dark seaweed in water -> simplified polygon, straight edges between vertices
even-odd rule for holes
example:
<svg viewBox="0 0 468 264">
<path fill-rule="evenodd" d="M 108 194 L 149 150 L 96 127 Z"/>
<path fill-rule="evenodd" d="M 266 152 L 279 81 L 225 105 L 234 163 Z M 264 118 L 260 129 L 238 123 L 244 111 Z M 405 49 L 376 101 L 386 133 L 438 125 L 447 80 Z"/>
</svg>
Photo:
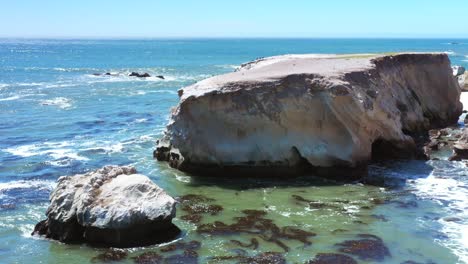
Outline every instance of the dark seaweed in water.
<svg viewBox="0 0 468 264">
<path fill-rule="evenodd" d="M 319 209 L 329 207 L 337 207 L 335 206 L 326 204 L 326 203 L 319 202 L 310 200 L 298 195 L 292 195 L 292 197 L 296 202 L 296 204 L 305 203 L 309 205 L 309 208 L 314 209 Z"/>
<path fill-rule="evenodd" d="M 213 257 L 209 263 L 220 263 L 218 262 L 237 260 L 239 264 L 285 264 L 286 260 L 285 259 L 281 253 L 273 252 L 267 252 L 265 253 L 261 253 L 255 256 L 251 257 L 246 256 L 242 255 L 230 256 L 225 256 Z"/>
<path fill-rule="evenodd" d="M 281 240 L 296 240 L 301 242 L 305 245 L 309 245 L 313 242 L 307 240 L 317 234 L 294 227 L 285 227 L 281 228 L 274 224 L 272 220 L 264 218 L 267 214 L 265 211 L 253 210 L 245 210 L 241 212 L 247 216 L 239 217 L 235 217 L 236 223 L 228 225 L 219 221 L 213 223 L 200 225 L 196 231 L 201 234 L 220 235 L 218 236 L 227 235 L 236 235 L 241 233 L 253 235 L 256 235 L 265 241 L 273 243 L 282 248 L 285 252 L 289 251 L 289 247 Z"/>
<path fill-rule="evenodd" d="M 196 250 L 200 249 L 201 245 L 202 244 L 198 241 L 197 241 L 194 240 L 187 243 L 182 241 L 179 241 L 175 243 L 171 244 L 167 246 L 161 247 L 160 250 L 162 252 L 169 252 L 177 250 Z"/>
<path fill-rule="evenodd" d="M 92 257 L 92 262 L 108 262 L 119 261 L 125 259 L 128 255 L 128 253 L 126 251 L 118 249 L 109 249 L 104 252 L 100 254 L 93 258 Z"/>
<path fill-rule="evenodd" d="M 192 250 L 186 250 L 181 254 L 173 255 L 166 258 L 165 258 L 163 263 L 168 264 L 197 264 L 198 262 L 198 254 L 196 251 Z"/>
<path fill-rule="evenodd" d="M 343 254 L 329 253 L 321 253 L 316 255 L 316 257 L 312 260 L 305 263 L 306 264 L 358 264 L 358 262 L 351 257 Z"/>
<path fill-rule="evenodd" d="M 179 202 L 183 204 L 186 203 L 201 203 L 214 202 L 215 200 L 211 198 L 201 195 L 191 194 L 187 194 L 189 195 L 185 195 L 178 198 Z"/>
<path fill-rule="evenodd" d="M 135 263 L 142 264 L 157 264 L 161 263 L 170 264 L 192 264 L 198 263 L 198 253 L 195 251 L 201 248 L 201 243 L 198 241 L 192 240 L 194 241 L 186 242 L 180 241 L 167 246 L 161 247 L 160 250 L 162 253 L 166 253 L 176 251 L 183 251 L 183 254 L 177 254 L 165 257 L 155 252 L 147 252 L 140 255 L 134 258 Z"/>
<path fill-rule="evenodd" d="M 259 245 L 259 243 L 257 239 L 256 238 L 252 238 L 250 241 L 250 244 L 244 243 L 240 242 L 242 241 L 235 240 L 231 240 L 232 243 L 241 247 L 248 248 L 252 248 L 253 250 L 257 250 Z"/>
<path fill-rule="evenodd" d="M 163 263 L 163 257 L 157 253 L 155 252 L 147 252 L 133 258 L 135 263 L 140 264 L 158 264 Z"/>
<path fill-rule="evenodd" d="M 347 253 L 358 257 L 363 260 L 382 261 L 385 257 L 390 256 L 389 250 L 383 242 L 382 239 L 374 235 L 366 234 L 359 234 L 358 237 L 362 239 L 356 240 L 348 240 L 336 245 L 340 247 L 339 250 L 340 252 Z"/>
<path fill-rule="evenodd" d="M 194 223 L 199 223 L 203 218 L 202 214 L 216 215 L 223 210 L 223 206 L 217 205 L 209 204 L 210 202 L 214 202 L 215 200 L 205 196 L 201 195 L 190 194 L 188 195 L 182 196 L 178 199 L 181 205 L 181 210 L 182 210 L 188 213 L 188 215 L 183 215 L 180 219 Z"/>
<path fill-rule="evenodd" d="M 193 223 L 197 223 L 201 222 L 202 218 L 202 215 L 198 214 L 193 214 L 191 215 L 184 215 L 180 217 L 182 220 L 187 221 Z"/>
</svg>

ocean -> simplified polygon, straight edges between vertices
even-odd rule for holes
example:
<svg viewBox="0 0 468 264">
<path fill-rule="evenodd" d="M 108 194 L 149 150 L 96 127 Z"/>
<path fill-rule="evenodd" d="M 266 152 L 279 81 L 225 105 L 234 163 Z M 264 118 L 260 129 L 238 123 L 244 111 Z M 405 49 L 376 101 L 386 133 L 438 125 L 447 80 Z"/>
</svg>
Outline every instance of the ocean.
<svg viewBox="0 0 468 264">
<path fill-rule="evenodd" d="M 134 166 L 175 197 L 191 194 L 207 196 L 213 203 L 224 207 L 220 213 L 203 216 L 202 223 L 222 222 L 231 224 L 248 209 L 264 210 L 267 218 L 280 227 L 295 227 L 315 233 L 308 244 L 287 238 L 281 242 L 288 247 L 257 237 L 258 247 L 240 247 L 236 240 L 246 244 L 253 239 L 252 234 L 237 232 L 221 235 L 197 232 L 197 225 L 181 217 L 188 213 L 180 209 L 174 222 L 185 232 L 179 241 L 199 241 L 198 259 L 200 263 L 236 263 L 235 259 L 221 261 L 219 256 L 252 256 L 264 252 L 279 252 L 291 263 L 303 263 L 319 253 L 338 252 L 338 244 L 362 234 L 378 236 L 391 252 L 381 263 L 402 263 L 406 261 L 421 263 L 468 263 L 468 167 L 464 162 L 432 161 L 391 161 L 370 165 L 369 174 L 377 180 L 372 184 L 340 183 L 309 177 L 290 179 L 244 179 L 216 177 L 212 178 L 195 178 L 155 161 L 152 156 L 156 141 L 162 134 L 170 116 L 170 109 L 178 104 L 177 90 L 208 77 L 233 71 L 242 63 L 266 56 L 307 53 L 336 54 L 410 51 L 430 51 L 447 52 L 454 65 L 468 66 L 468 40 L 440 39 L 171 39 L 151 40 L 96 40 L 2 39 L 0 46 L 0 263 L 96 263 L 103 249 L 80 245 L 67 245 L 30 236 L 35 224 L 44 218 L 49 195 L 58 177 L 86 172 L 109 164 Z M 147 252 L 157 252 L 169 257 L 176 252 L 160 253 L 157 246 L 128 249 L 129 256 L 117 263 L 134 263 L 135 257 Z M 164 79 L 153 77 L 142 79 L 127 76 L 132 71 L 147 72 L 153 76 L 163 75 Z M 362 263 L 375 263 L 371 260 L 355 258 Z M 304 202 L 309 200 L 321 206 L 313 206 Z M 109 72 L 112 76 L 96 76 Z"/>
</svg>

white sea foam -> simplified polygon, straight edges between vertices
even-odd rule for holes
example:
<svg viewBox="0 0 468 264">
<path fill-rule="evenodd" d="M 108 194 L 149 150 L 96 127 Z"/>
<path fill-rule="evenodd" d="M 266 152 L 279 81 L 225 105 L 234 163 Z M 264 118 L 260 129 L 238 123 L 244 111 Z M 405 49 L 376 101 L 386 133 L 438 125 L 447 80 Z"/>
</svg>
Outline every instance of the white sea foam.
<svg viewBox="0 0 468 264">
<path fill-rule="evenodd" d="M 85 161 L 89 159 L 81 156 L 73 149 L 74 145 L 67 141 L 62 142 L 46 142 L 38 144 L 33 144 L 7 148 L 2 151 L 12 154 L 16 156 L 24 157 L 39 156 L 48 156 L 54 159 L 50 162 L 52 162 L 65 159 Z"/>
<path fill-rule="evenodd" d="M 142 118 L 141 119 L 137 119 L 133 122 L 138 123 L 144 123 L 148 121 L 148 119 Z"/>
<path fill-rule="evenodd" d="M 46 84 L 42 87 L 47 88 L 59 88 L 68 87 L 72 87 L 80 85 L 81 84 L 73 83 L 54 83 L 50 84 Z"/>
<path fill-rule="evenodd" d="M 14 96 L 13 96 L 5 98 L 0 99 L 0 101 L 10 101 L 17 100 L 23 97 L 24 96 L 16 95 Z"/>
<path fill-rule="evenodd" d="M 53 181 L 37 180 L 18 180 L 20 181 L 15 181 L 0 183 L 0 193 L 11 190 L 16 189 L 33 189 L 52 190 L 56 185 L 57 184 Z"/>
<path fill-rule="evenodd" d="M 176 81 L 180 82 L 191 81 L 197 81 L 205 79 L 210 77 L 213 75 L 205 74 L 201 74 L 189 75 L 185 74 L 179 75 L 170 74 L 168 75 L 164 75 L 164 80 L 155 76 L 160 74 L 150 73 L 151 77 L 141 78 L 129 76 L 130 72 L 111 72 L 111 75 L 101 75 L 95 76 L 97 75 L 90 74 L 84 75 L 87 79 L 86 84 L 102 83 L 125 82 L 171 82 Z"/>
<path fill-rule="evenodd" d="M 17 83 L 13 85 L 18 86 L 22 86 L 20 87 L 29 86 L 33 87 L 37 86 L 40 86 L 44 84 L 45 83 L 30 82 L 32 83 Z"/>
<path fill-rule="evenodd" d="M 62 109 L 67 109 L 72 107 L 72 100 L 62 97 L 58 97 L 56 98 L 45 100 L 43 100 L 39 103 L 42 105 L 47 105 L 56 106 Z"/>
<path fill-rule="evenodd" d="M 444 53 L 448 55 L 452 55 L 452 56 L 457 54 L 453 51 L 445 51 Z"/>
<path fill-rule="evenodd" d="M 9 86 L 9 84 L 0 83 L 0 90 Z"/>
<path fill-rule="evenodd" d="M 241 66 L 237 65 L 228 64 L 226 65 L 216 65 L 216 67 L 226 69 L 230 69 L 235 70 L 239 68 Z"/>
<path fill-rule="evenodd" d="M 123 152 L 124 148 L 123 144 L 119 142 L 117 143 L 110 141 L 87 141 L 78 146 L 79 150 L 82 151 L 96 151 L 103 152 L 106 154 L 119 153 Z"/>
<path fill-rule="evenodd" d="M 442 226 L 442 230 L 450 239 L 438 241 L 454 252 L 460 259 L 461 263 L 468 263 L 468 184 L 463 181 L 467 169 L 465 164 L 453 162 L 452 167 L 440 169 L 436 166 L 433 172 L 426 178 L 422 178 L 414 180 L 414 185 L 417 195 L 422 198 L 436 202 L 444 206 L 444 214 L 448 216 L 457 218 L 459 221 L 447 221 L 443 218 L 438 221 Z"/>
</svg>

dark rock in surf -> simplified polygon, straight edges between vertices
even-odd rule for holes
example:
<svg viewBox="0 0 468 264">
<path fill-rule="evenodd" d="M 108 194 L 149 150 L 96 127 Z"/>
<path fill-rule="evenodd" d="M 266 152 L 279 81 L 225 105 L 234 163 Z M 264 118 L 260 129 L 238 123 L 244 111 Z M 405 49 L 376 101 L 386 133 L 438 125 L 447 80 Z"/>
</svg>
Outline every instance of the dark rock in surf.
<svg viewBox="0 0 468 264">
<path fill-rule="evenodd" d="M 148 73 L 144 73 L 132 72 L 128 75 L 132 77 L 145 78 L 150 77 L 152 76 Z"/>
</svg>

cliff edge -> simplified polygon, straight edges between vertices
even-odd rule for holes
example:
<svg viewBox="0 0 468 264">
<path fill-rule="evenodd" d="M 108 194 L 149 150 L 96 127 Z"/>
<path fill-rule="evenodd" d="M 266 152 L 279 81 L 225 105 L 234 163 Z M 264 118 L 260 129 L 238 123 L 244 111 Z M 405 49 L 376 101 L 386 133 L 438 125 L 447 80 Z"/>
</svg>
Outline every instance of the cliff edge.
<svg viewBox="0 0 468 264">
<path fill-rule="evenodd" d="M 419 155 L 415 139 L 432 128 L 448 126 L 456 123 L 462 111 L 462 105 L 459 101 L 461 90 L 457 80 L 453 75 L 449 59 L 446 54 L 432 53 L 405 53 L 389 55 L 362 54 L 356 55 L 287 55 L 260 59 L 243 65 L 235 72 L 206 79 L 179 91 L 180 104 L 174 109 L 164 137 L 159 141 L 154 155 L 158 160 L 167 161 L 174 167 L 193 174 L 240 175 L 288 175 L 312 171 L 327 176 L 337 172 L 342 178 L 351 177 L 354 171 L 361 173 L 371 159 L 413 158 Z"/>
</svg>

